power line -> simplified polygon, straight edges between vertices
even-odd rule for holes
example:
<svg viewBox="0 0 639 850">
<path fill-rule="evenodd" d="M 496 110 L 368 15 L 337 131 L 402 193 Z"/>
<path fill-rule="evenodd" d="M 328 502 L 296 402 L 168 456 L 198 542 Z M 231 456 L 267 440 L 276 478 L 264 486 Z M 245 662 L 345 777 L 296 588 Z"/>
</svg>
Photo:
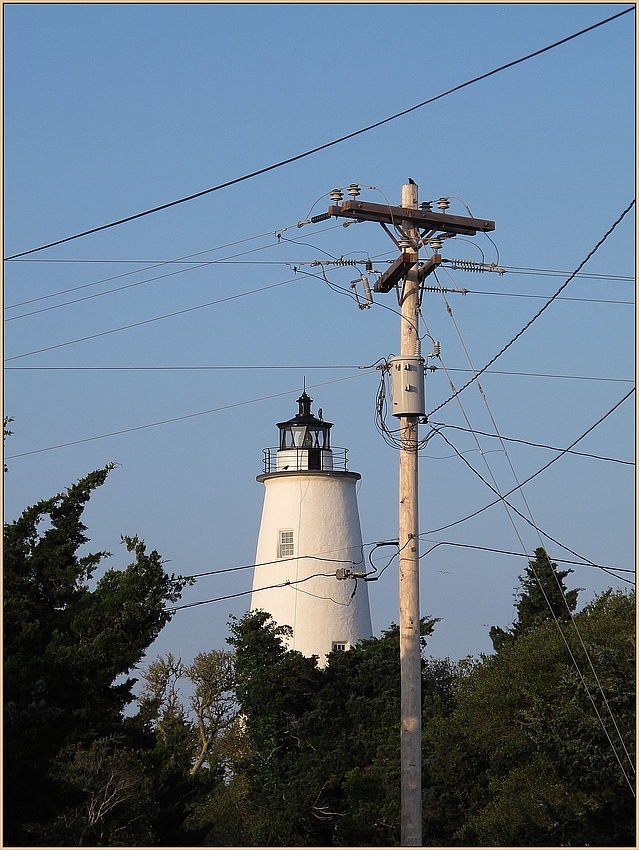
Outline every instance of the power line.
<svg viewBox="0 0 639 850">
<path fill-rule="evenodd" d="M 284 396 L 299 392 L 299 388 L 293 389 L 265 396 L 226 405 L 211 409 L 143 425 L 82 439 L 76 440 L 39 449 L 6 456 L 7 460 L 44 452 L 119 435 L 129 433 L 214 413 Z M 368 370 L 357 374 L 310 385 L 306 388 L 314 388 L 321 387 L 369 374 Z"/>
<path fill-rule="evenodd" d="M 568 271 L 530 267 L 502 266 L 506 272 L 511 272 L 519 274 L 535 275 L 540 276 L 563 276 L 571 273 Z M 601 280 L 607 280 L 625 282 L 635 282 L 635 275 L 616 275 L 597 273 L 581 273 L 576 276 L 583 279 Z"/>
<path fill-rule="evenodd" d="M 632 790 L 632 785 L 629 780 L 624 767 L 592 696 L 576 658 L 563 631 L 535 569 L 535 562 L 529 560 L 529 567 L 534 576 L 572 660 L 573 664 L 586 691 L 623 774 Z M 515 489 L 519 491 L 528 512 L 529 519 L 515 509 L 516 513 L 527 521 L 537 532 L 541 546 L 544 546 L 541 531 L 538 526 L 498 428 L 482 386 L 477 378 L 476 385 L 481 395 L 517 486 Z M 577 623 L 574 618 L 559 578 L 555 575 L 557 586 L 566 606 L 567 611 L 607 709 L 624 751 L 634 772 L 633 764 L 622 736 L 600 683 L 589 653 L 585 645 Z M 481 452 L 494 486 L 490 484 L 459 452 L 459 455 L 473 472 L 498 495 L 505 507 L 524 554 L 526 548 L 509 509 L 511 505 L 504 497 L 492 471 L 486 455 Z M 475 370 L 442 286 L 435 271 L 435 277 L 439 286 L 446 308 L 473 373 Z M 457 400 L 478 448 L 482 451 L 479 441 L 461 404 L 461 398 L 457 394 Z M 442 434 L 445 441 L 457 451 L 450 441 Z M 620 578 L 609 571 L 603 569 L 615 577 Z M 451 388 L 455 390 L 451 380 Z"/>
<path fill-rule="evenodd" d="M 440 404 L 427 415 L 430 416 L 447 404 L 474 382 L 503 354 L 508 350 L 557 298 L 581 269 L 604 243 L 636 203 L 634 199 L 629 205 L 570 276 L 557 291 L 510 341 L 482 368 L 465 384 L 445 401 Z"/>
<path fill-rule="evenodd" d="M 107 229 L 177 205 L 239 183 L 296 161 L 328 148 L 381 126 L 476 83 L 567 43 L 634 10 L 632 6 L 573 34 L 513 61 L 507 63 L 458 85 L 391 116 L 302 153 L 210 188 L 97 227 L 89 229 L 65 238 L 9 256 L 6 260 L 11 260 Z"/>
<path fill-rule="evenodd" d="M 4 371 L 223 371 L 246 370 L 310 370 L 357 369 L 362 368 L 359 364 L 337 365 L 295 365 L 224 365 L 160 366 L 8 366 Z M 629 383 L 634 384 L 634 380 L 594 376 L 568 375 L 541 373 L 534 373 L 515 371 L 487 370 L 485 374 L 497 374 L 502 375 L 604 382 Z M 449 372 L 468 372 L 473 371 L 468 369 L 447 367 Z"/>
<path fill-rule="evenodd" d="M 76 291 L 103 283 L 108 282 L 170 264 L 182 262 L 193 266 L 197 261 L 191 261 L 190 258 L 220 250 L 257 239 L 273 235 L 274 231 L 268 231 L 257 235 L 245 238 L 177 258 L 173 260 L 144 261 L 152 264 L 147 268 L 136 269 L 96 281 L 65 289 L 57 292 L 9 305 L 4 309 L 10 309 Z M 32 258 L 21 262 L 56 262 L 56 260 L 51 260 Z M 74 260 L 69 262 L 87 262 L 80 260 Z M 276 232 L 287 231 L 287 227 Z M 102 262 L 98 260 L 88 262 Z"/>
<path fill-rule="evenodd" d="M 102 264 L 144 264 L 163 265 L 172 264 L 199 265 L 203 266 L 214 263 L 243 264 L 258 264 L 303 265 L 305 262 L 283 261 L 245 261 L 237 260 L 201 261 L 182 259 L 161 260 L 157 259 L 128 259 L 36 258 L 17 258 L 12 262 L 31 263 Z M 499 267 L 508 272 L 540 276 L 566 276 L 571 271 L 525 267 L 507 266 L 503 265 Z M 623 282 L 634 282 L 636 278 L 630 275 L 617 275 L 598 273 L 580 273 L 576 277 L 585 279 L 618 281 Z M 269 231 L 260 236 L 272 235 L 275 231 Z M 206 253 L 220 248 L 213 248 L 199 253 Z M 378 257 L 377 261 L 393 262 Z M 256 236 L 241 241 L 246 241 L 260 237 Z M 278 232 L 283 232 L 290 228 L 287 227 Z M 225 247 L 238 243 L 228 243 Z"/>
<path fill-rule="evenodd" d="M 432 530 L 428 533 L 433 534 L 454 526 L 473 518 L 501 501 L 531 481 L 573 448 L 579 442 L 600 424 L 634 393 L 635 389 L 632 389 L 592 426 L 566 448 L 558 455 L 522 482 L 516 487 L 509 491 L 502 497 L 486 505 L 482 508 L 461 519 Z M 461 459 L 470 467 L 475 474 L 480 475 L 468 462 L 461 454 Z M 456 451 L 456 449 L 447 439 L 444 434 L 434 429 Z M 524 516 L 511 505 L 516 512 L 529 523 L 529 519 Z M 550 535 L 543 533 L 547 538 L 556 542 Z M 559 543 L 560 546 L 568 551 L 573 551 Z M 488 482 L 484 482 L 489 486 Z"/>
<path fill-rule="evenodd" d="M 500 292 L 476 290 L 467 290 L 462 290 L 464 295 L 480 295 L 523 298 L 532 299 L 544 299 L 548 297 L 544 295 L 520 293 Z M 630 305 L 634 306 L 635 302 L 629 300 L 607 299 L 572 297 L 559 297 L 555 300 L 562 301 L 596 303 L 615 304 Z"/>
<path fill-rule="evenodd" d="M 497 370 L 485 369 L 484 374 L 493 374 L 542 378 L 566 379 L 575 380 L 610 382 L 634 383 L 634 379 L 622 379 L 606 377 L 556 374 L 542 373 L 535 373 L 516 371 Z M 447 367 L 449 372 L 471 372 L 472 370 L 468 369 Z"/>
<path fill-rule="evenodd" d="M 5 319 L 6 322 L 18 319 L 114 293 L 188 272 L 198 270 L 209 266 L 228 263 L 234 258 L 258 252 L 278 246 L 281 242 L 274 242 L 269 244 L 237 253 L 221 259 L 198 262 L 187 262 L 188 268 L 181 269 L 131 283 L 108 290 L 74 299 L 47 307 L 40 308 L 35 310 Z M 4 307 L 5 311 L 52 298 L 137 274 L 173 263 L 172 261 L 158 263 L 147 268 L 133 270 L 59 291 Z M 231 245 L 254 240 L 268 235 L 281 234 L 290 228 L 286 227 L 253 237 L 249 237 L 230 244 Z M 343 225 L 336 224 L 316 231 L 318 234 L 333 230 Z M 203 251 L 191 256 L 196 256 L 229 246 L 225 245 Z M 282 261 L 268 264 L 284 265 L 293 268 L 293 263 Z M 256 264 L 267 264 L 261 262 Z"/>
<path fill-rule="evenodd" d="M 515 442 L 534 447 L 542 448 L 554 451 L 568 453 L 623 464 L 634 466 L 634 462 L 622 460 L 590 453 L 573 451 L 569 449 L 567 450 L 543 444 L 536 443 L 521 439 L 507 437 L 460 426 L 435 423 L 430 424 L 438 430 L 441 428 L 450 428 L 493 438 L 497 438 L 509 442 Z"/>
<path fill-rule="evenodd" d="M 90 300 L 143 285 L 170 277 L 198 270 L 206 266 L 215 265 L 219 262 L 214 260 L 204 264 L 193 265 L 188 268 L 175 270 L 153 277 L 130 283 L 99 292 L 33 310 L 6 318 L 4 323 L 28 317 Z M 270 247 L 274 247 L 277 243 L 272 244 L 241 253 L 251 253 L 263 250 Z M 81 288 L 92 286 L 106 281 L 102 280 L 94 283 L 84 284 Z M 126 273 L 128 275 L 138 273 L 138 271 Z M 43 298 L 49 298 L 55 296 L 49 295 Z M 121 277 L 126 275 L 117 275 Z"/>
<path fill-rule="evenodd" d="M 164 609 L 167 612 L 174 612 L 181 610 L 230 599 L 267 590 L 282 588 L 296 585 L 318 577 L 334 577 L 334 573 L 317 573 L 302 579 L 294 580 L 287 580 L 281 583 L 268 586 L 240 592 L 224 596 L 176 606 Z"/>
<path fill-rule="evenodd" d="M 479 477 L 486 486 L 500 497 L 492 504 L 502 503 L 513 510 L 519 516 L 523 519 L 537 532 L 540 537 L 540 542 L 543 546 L 542 536 L 546 537 L 559 545 L 563 548 L 577 555 L 575 552 L 554 539 L 543 531 L 536 523 L 532 517 L 529 519 L 510 502 L 505 498 L 516 490 L 520 489 L 527 483 L 528 479 L 520 484 L 515 488 L 504 495 L 500 493 L 483 477 L 479 471 L 475 469 L 463 455 L 462 453 L 457 452 L 458 455 L 475 475 Z M 605 572 L 610 572 L 606 567 L 590 562 L 591 566 L 600 568 Z M 441 433 L 444 440 L 456 451 L 455 446 Z M 620 580 L 627 581 L 621 577 L 610 573 L 614 577 Z M 428 532 L 427 534 L 436 533 L 434 532 Z M 442 530 L 438 528 L 436 531 Z"/>
<path fill-rule="evenodd" d="M 89 366 L 85 367 L 69 366 L 6 367 L 6 371 L 125 371 L 182 371 L 239 370 L 277 370 L 282 369 L 286 370 L 347 369 L 358 369 L 363 367 L 356 365 L 252 365 L 248 366 L 234 365 L 232 366 L 198 366 L 152 367 L 95 367 Z"/>
<path fill-rule="evenodd" d="M 343 564 L 345 563 L 357 565 L 362 562 L 349 559 L 340 559 L 328 558 L 312 555 L 297 555 L 299 556 L 288 558 L 279 558 L 275 560 L 233 567 L 210 571 L 198 574 L 192 574 L 182 577 L 187 578 L 194 579 L 249 569 L 252 569 L 277 563 L 284 563 L 302 560 L 317 560 L 327 562 Z M 363 546 L 372 544 L 362 544 Z"/>
<path fill-rule="evenodd" d="M 172 612 L 235 598 L 266 590 L 282 588 L 295 585 L 317 577 L 334 577 L 334 573 L 317 573 L 303 579 L 295 581 L 287 581 L 265 587 L 248 590 L 173 607 L 165 610 Z M 535 556 L 488 547 L 444 541 L 439 541 L 428 551 L 419 557 L 423 558 L 440 545 L 447 545 L 481 550 L 531 559 Z M 587 567 L 597 568 L 607 572 L 613 570 L 632 573 L 633 571 L 615 567 L 609 567 L 592 563 L 586 563 L 557 558 L 553 558 L 553 561 Z M 188 577 L 195 578 L 238 570 L 253 569 L 267 564 L 251 564 L 214 571 Z M 384 571 L 391 562 L 398 556 L 396 552 L 379 574 Z M 610 573 L 614 578 L 633 584 L 624 578 Z M 314 558 L 314 556 L 300 556 L 304 558 Z M 334 560 L 330 559 L 317 558 L 317 560 Z M 426 536 L 420 533 L 420 538 Z M 362 544 L 365 546 L 374 544 Z"/>
<path fill-rule="evenodd" d="M 446 545 L 456 547 L 473 549 L 512 556 L 523 557 L 533 560 L 536 556 L 524 553 L 498 549 L 493 547 L 488 547 L 448 541 L 426 541 L 429 542 L 435 542 L 436 546 Z M 554 558 L 551 560 L 562 563 L 591 568 L 596 568 L 612 574 L 610 571 L 622 572 L 634 574 L 635 570 L 626 569 L 614 566 L 606 565 L 601 565 L 591 562 L 577 561 L 558 558 Z M 430 553 L 436 547 L 433 547 L 426 553 L 419 558 L 424 557 Z M 420 538 L 429 536 L 429 532 L 424 534 L 420 534 Z M 621 580 L 628 581 L 619 576 L 613 576 Z"/>
<path fill-rule="evenodd" d="M 121 331 L 138 327 L 168 318 L 174 317 L 215 305 L 289 284 L 300 280 L 296 276 L 284 281 L 240 293 L 195 306 L 137 322 L 127 325 L 57 344 L 10 357 L 5 359 L 5 363 L 28 356 L 52 350 L 112 334 Z"/>
</svg>

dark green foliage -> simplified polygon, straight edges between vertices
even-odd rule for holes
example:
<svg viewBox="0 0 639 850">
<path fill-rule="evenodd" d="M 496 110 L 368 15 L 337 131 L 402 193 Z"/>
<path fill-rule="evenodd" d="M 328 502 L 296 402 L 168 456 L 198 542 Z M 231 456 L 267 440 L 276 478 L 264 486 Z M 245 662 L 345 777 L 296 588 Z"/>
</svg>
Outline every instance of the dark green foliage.
<svg viewBox="0 0 639 850">
<path fill-rule="evenodd" d="M 53 822 L 63 844 L 78 834 L 74 826 L 65 839 L 65 821 L 59 816 L 68 804 L 74 809 L 78 794 L 88 793 L 87 764 L 110 764 L 115 772 L 134 771 L 131 758 L 115 751 L 115 740 L 123 748 L 123 708 L 132 701 L 133 678 L 121 680 L 141 658 L 171 616 L 165 609 L 165 602 L 176 602 L 187 580 L 167 575 L 157 552 L 147 553 L 143 542 L 135 538 L 123 538 L 128 550 L 135 553 L 135 561 L 123 571 L 107 570 L 92 592 L 87 583 L 108 552 L 78 556 L 78 549 L 88 542 L 80 516 L 93 491 L 104 483 L 112 465 L 84 477 L 64 493 L 30 507 L 15 522 L 4 526 L 4 694 L 5 842 L 12 843 L 55 842 L 50 830 Z"/>
<path fill-rule="evenodd" d="M 582 587 L 568 591 L 563 580 L 574 571 L 570 569 L 559 571 L 556 564 L 551 562 L 544 548 L 537 548 L 535 552 L 535 559 L 529 562 L 525 576 L 519 576 L 521 585 L 516 606 L 518 617 L 509 632 L 493 625 L 489 633 L 495 650 L 498 651 L 522 634 L 549 621 L 555 620 L 560 623 L 570 622 L 572 612 L 576 609 L 578 595 Z"/>
<path fill-rule="evenodd" d="M 424 843 L 464 846 L 605 846 L 634 845 L 634 676 L 634 595 L 607 591 L 560 629 L 551 621 L 529 629 L 494 655 L 476 664 L 462 680 L 456 708 L 450 717 L 431 723 L 426 731 L 424 747 L 426 764 Z"/>
<path fill-rule="evenodd" d="M 232 622 L 229 642 L 236 652 L 201 652 L 189 666 L 170 655 L 149 665 L 137 715 L 124 718 L 123 709 L 133 700 L 131 672 L 169 617 L 164 604 L 177 600 L 186 580 L 165 574 L 160 557 L 134 536 L 123 541 L 136 560 L 124 571 L 107 570 L 91 591 L 88 582 L 107 553 L 77 554 L 87 541 L 81 518 L 85 504 L 110 471 L 109 467 L 91 474 L 63 494 L 37 504 L 5 529 L 5 844 L 57 846 L 398 846 L 400 839 L 400 684 L 399 633 L 396 626 L 346 652 L 332 652 L 325 667 L 285 647 L 290 629 L 277 626 L 266 612 L 255 612 Z M 491 630 L 496 655 L 454 664 L 425 657 L 422 662 L 424 846 L 634 846 L 634 595 L 608 591 L 575 615 L 578 591 L 565 589 L 565 576 L 540 548 L 526 570 L 511 630 Z M 188 681 L 192 691 L 186 699 L 179 692 L 180 681 Z M 430 634 L 437 620 L 423 621 L 422 635 Z"/>
<path fill-rule="evenodd" d="M 266 612 L 256 612 L 232 623 L 230 643 L 236 649 L 237 693 L 244 719 L 247 753 L 235 765 L 235 774 L 225 794 L 218 794 L 199 812 L 200 824 L 208 818 L 211 824 L 207 842 L 273 846 L 392 845 L 399 842 L 399 748 L 400 692 L 399 633 L 395 625 L 380 637 L 367 640 L 347 652 L 339 651 L 329 654 L 327 667 L 319 669 L 314 661 L 284 647 L 288 629 L 277 627 Z M 431 711 L 446 712 L 451 693 L 452 668 L 442 661 L 424 665 L 424 693 Z M 233 831 L 218 822 L 233 812 Z M 422 621 L 422 634 L 430 634 L 435 621 Z"/>
</svg>

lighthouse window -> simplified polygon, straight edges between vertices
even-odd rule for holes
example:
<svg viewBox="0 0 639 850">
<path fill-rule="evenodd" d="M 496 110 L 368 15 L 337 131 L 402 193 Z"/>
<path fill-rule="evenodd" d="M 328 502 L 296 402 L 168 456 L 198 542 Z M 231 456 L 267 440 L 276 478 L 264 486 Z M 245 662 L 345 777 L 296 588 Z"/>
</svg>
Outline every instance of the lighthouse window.
<svg viewBox="0 0 639 850">
<path fill-rule="evenodd" d="M 279 534 L 278 557 L 282 558 L 287 557 L 292 557 L 294 554 L 294 531 L 280 531 Z"/>
<path fill-rule="evenodd" d="M 348 646 L 347 642 L 332 642 L 332 651 L 346 651 L 348 647 Z"/>
</svg>

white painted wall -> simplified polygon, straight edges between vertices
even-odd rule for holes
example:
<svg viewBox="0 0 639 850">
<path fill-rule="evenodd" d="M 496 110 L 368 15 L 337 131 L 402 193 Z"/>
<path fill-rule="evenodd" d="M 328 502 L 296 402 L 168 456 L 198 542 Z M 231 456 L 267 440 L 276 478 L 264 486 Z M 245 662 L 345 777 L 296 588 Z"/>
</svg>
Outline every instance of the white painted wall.
<svg viewBox="0 0 639 850">
<path fill-rule="evenodd" d="M 258 477 L 265 483 L 265 495 L 256 556 L 250 610 L 261 609 L 270 613 L 279 625 L 291 625 L 294 634 L 288 646 L 308 656 L 318 654 L 321 667 L 326 663 L 325 655 L 331 651 L 333 642 L 344 642 L 351 645 L 372 635 L 367 583 L 359 579 L 354 599 L 348 601 L 355 585 L 354 580 L 338 581 L 334 573 L 340 566 L 365 573 L 367 566 L 363 559 L 362 540 L 355 486 L 360 477 L 357 473 L 296 471 L 276 473 Z M 277 558 L 280 530 L 292 530 L 294 534 L 295 557 L 288 559 Z M 317 573 L 327 573 L 298 584 L 256 593 L 257 588 L 303 579 Z M 315 556 L 331 560 L 318 560 L 308 556 Z"/>
</svg>

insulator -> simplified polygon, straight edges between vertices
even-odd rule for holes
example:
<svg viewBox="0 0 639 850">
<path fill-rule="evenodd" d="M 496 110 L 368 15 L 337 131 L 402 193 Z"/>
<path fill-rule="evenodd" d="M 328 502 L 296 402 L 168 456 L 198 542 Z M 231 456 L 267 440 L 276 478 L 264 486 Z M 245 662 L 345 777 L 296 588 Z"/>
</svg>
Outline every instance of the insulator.
<svg viewBox="0 0 639 850">
<path fill-rule="evenodd" d="M 363 287 L 366 298 L 369 305 L 373 305 L 373 297 L 369 281 L 366 276 L 362 276 L 361 280 L 362 280 Z"/>
<path fill-rule="evenodd" d="M 405 237 L 401 238 L 403 239 L 400 239 L 398 244 L 401 250 L 404 251 L 412 247 L 412 245 L 411 240 Z"/>
<path fill-rule="evenodd" d="M 356 182 L 349 185 L 347 190 L 349 195 L 355 198 L 361 194 L 360 186 Z"/>
<path fill-rule="evenodd" d="M 475 261 L 467 260 L 455 260 L 452 261 L 454 269 L 457 269 L 472 272 L 483 272 L 488 270 L 483 264 Z"/>
<path fill-rule="evenodd" d="M 425 201 L 420 203 L 420 209 L 425 212 L 433 211 L 432 210 L 432 202 L 428 201 Z"/>
<path fill-rule="evenodd" d="M 310 222 L 313 223 L 317 223 L 331 218 L 331 215 L 327 212 L 311 217 Z"/>
<path fill-rule="evenodd" d="M 440 210 L 444 211 L 450 207 L 449 199 L 446 197 L 440 197 L 436 202 Z"/>
<path fill-rule="evenodd" d="M 330 195 L 331 199 L 336 203 L 339 203 L 343 198 L 343 194 L 341 189 L 338 188 L 331 190 Z"/>
<path fill-rule="evenodd" d="M 438 357 L 440 356 L 441 348 L 440 342 L 438 341 L 433 341 L 434 348 L 433 355 L 433 356 Z"/>
<path fill-rule="evenodd" d="M 373 265 L 371 260 L 367 258 L 366 262 L 365 269 L 367 273 L 372 273 L 373 271 Z"/>
<path fill-rule="evenodd" d="M 429 240 L 429 243 L 434 252 L 439 252 L 442 246 L 442 243 L 440 239 L 437 238 Z"/>
</svg>

